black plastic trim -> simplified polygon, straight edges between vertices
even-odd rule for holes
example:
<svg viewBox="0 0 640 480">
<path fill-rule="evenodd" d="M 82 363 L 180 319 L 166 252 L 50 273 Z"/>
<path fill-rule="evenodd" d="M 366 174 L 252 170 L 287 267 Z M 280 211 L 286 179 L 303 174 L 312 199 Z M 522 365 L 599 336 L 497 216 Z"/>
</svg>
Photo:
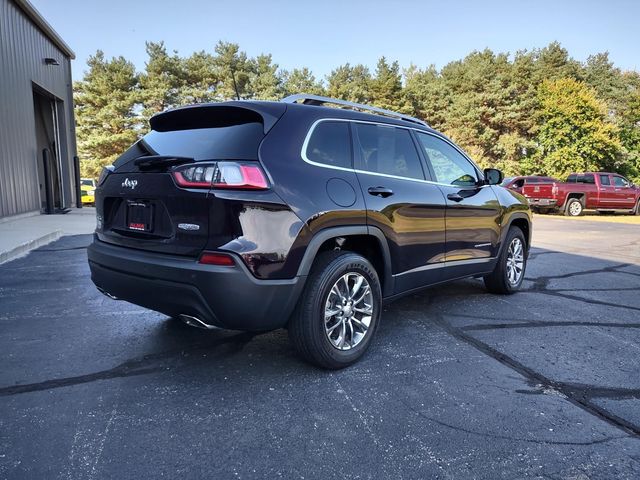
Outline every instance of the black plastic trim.
<svg viewBox="0 0 640 480">
<path fill-rule="evenodd" d="M 316 233 L 307 247 L 304 255 L 298 269 L 298 276 L 307 276 L 316 257 L 318 251 L 323 243 L 328 240 L 333 238 L 360 235 L 368 235 L 376 238 L 383 254 L 383 262 L 385 266 L 384 276 L 384 280 L 382 288 L 384 297 L 392 294 L 394 281 L 391 269 L 391 260 L 390 253 L 386 238 L 381 230 L 376 227 L 361 225 L 359 226 L 354 226 L 334 227 L 322 230 Z"/>
</svg>

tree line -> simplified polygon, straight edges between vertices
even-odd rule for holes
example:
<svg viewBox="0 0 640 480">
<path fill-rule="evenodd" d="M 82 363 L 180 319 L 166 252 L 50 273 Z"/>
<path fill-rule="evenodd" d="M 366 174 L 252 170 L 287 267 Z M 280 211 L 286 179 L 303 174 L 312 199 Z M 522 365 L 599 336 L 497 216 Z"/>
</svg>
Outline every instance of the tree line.
<svg viewBox="0 0 640 480">
<path fill-rule="evenodd" d="M 421 68 L 412 64 L 402 70 L 398 62 L 380 58 L 374 71 L 361 64 L 339 66 L 323 79 L 317 79 L 308 67 L 284 71 L 268 53 L 249 58 L 236 43 L 218 42 L 212 53 L 201 51 L 186 57 L 168 51 L 164 43 L 146 42 L 147 60 L 144 71 L 138 72 L 133 64 L 122 56 L 109 59 L 100 51 L 90 57 L 83 79 L 74 83 L 78 146 L 83 176 L 96 177 L 100 171 L 148 130 L 148 119 L 154 114 L 169 108 L 192 103 L 226 101 L 239 96 L 243 99 L 276 100 L 293 93 L 313 93 L 377 106 L 421 118 L 456 141 L 480 166 L 501 168 L 506 175 L 541 174 L 562 178 L 572 171 L 602 170 L 619 172 L 640 183 L 640 73 L 633 71 L 622 71 L 611 62 L 607 53 L 594 54 L 584 62 L 577 61 L 556 41 L 543 48 L 509 54 L 488 50 L 476 51 L 439 69 L 432 66 Z"/>
</svg>

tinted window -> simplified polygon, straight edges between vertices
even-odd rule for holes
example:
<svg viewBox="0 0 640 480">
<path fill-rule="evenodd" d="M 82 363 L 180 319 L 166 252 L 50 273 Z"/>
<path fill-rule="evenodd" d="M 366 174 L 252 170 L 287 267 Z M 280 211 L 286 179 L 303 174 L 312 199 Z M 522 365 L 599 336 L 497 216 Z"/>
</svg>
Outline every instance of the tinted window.
<svg viewBox="0 0 640 480">
<path fill-rule="evenodd" d="M 629 185 L 629 184 L 626 179 L 622 178 L 623 177 L 614 176 L 613 179 L 614 185 L 617 187 L 625 187 Z"/>
<path fill-rule="evenodd" d="M 417 179 L 425 179 L 424 174 L 418 154 L 409 131 L 405 129 L 378 125 L 354 123 L 360 143 L 361 162 L 360 169 L 372 172 Z"/>
<path fill-rule="evenodd" d="M 576 183 L 591 184 L 595 184 L 595 180 L 594 175 L 590 174 L 586 175 L 582 174 L 573 174 L 568 176 L 567 183 Z"/>
<path fill-rule="evenodd" d="M 525 183 L 538 183 L 539 181 L 540 180 L 536 177 L 529 177 L 531 178 L 527 178 Z"/>
<path fill-rule="evenodd" d="M 351 142 L 349 130 L 349 126 L 347 122 L 320 122 L 315 128 L 307 145 L 305 154 L 308 160 L 315 162 L 338 167 L 351 168 Z"/>
<path fill-rule="evenodd" d="M 464 156 L 448 143 L 432 135 L 417 133 L 418 137 L 423 147 L 427 159 L 431 164 L 436 176 L 436 180 L 441 183 L 465 186 L 471 186 L 476 184 L 478 180 L 476 169 Z"/>
<path fill-rule="evenodd" d="M 607 175 L 599 175 L 601 185 L 611 185 L 609 176 Z"/>
<path fill-rule="evenodd" d="M 155 155 L 171 155 L 191 157 L 197 160 L 230 159 L 243 160 L 253 160 L 257 159 L 259 145 L 264 136 L 262 123 L 256 122 L 247 123 L 211 128 L 203 128 L 168 131 L 151 131 L 141 139 L 139 143 L 143 150 Z"/>
</svg>

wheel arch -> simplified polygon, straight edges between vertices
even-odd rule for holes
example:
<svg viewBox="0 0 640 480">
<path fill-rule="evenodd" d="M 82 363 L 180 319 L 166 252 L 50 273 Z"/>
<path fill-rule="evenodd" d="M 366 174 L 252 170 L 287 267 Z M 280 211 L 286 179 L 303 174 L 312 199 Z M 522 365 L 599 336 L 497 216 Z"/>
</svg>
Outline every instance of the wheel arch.
<svg viewBox="0 0 640 480">
<path fill-rule="evenodd" d="M 393 278 L 391 270 L 391 262 L 390 253 L 387 241 L 381 230 L 376 227 L 362 225 L 360 226 L 352 226 L 334 227 L 321 230 L 315 234 L 309 243 L 304 254 L 298 270 L 298 276 L 307 276 L 318 254 L 323 251 L 343 246 L 345 251 L 353 251 L 362 255 L 373 264 L 381 280 L 383 298 L 393 294 Z"/>
<path fill-rule="evenodd" d="M 501 253 L 508 232 L 512 226 L 518 227 L 522 230 L 525 237 L 527 256 L 531 247 L 532 229 L 532 224 L 530 216 L 523 212 L 515 212 L 510 216 L 508 221 L 503 226 L 501 233 L 501 240 L 500 253 Z"/>
</svg>

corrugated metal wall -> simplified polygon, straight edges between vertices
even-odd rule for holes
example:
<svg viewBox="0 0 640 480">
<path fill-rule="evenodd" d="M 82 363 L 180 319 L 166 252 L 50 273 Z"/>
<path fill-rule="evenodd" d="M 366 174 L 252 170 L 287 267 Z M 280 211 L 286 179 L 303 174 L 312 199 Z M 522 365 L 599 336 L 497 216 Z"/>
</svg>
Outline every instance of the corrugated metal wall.
<svg viewBox="0 0 640 480">
<path fill-rule="evenodd" d="M 73 173 L 73 157 L 76 153 L 74 130 L 73 105 L 71 95 L 71 74 L 70 61 L 29 19 L 11 0 L 0 0 L 0 218 L 41 209 L 37 165 L 39 154 L 36 150 L 33 90 L 35 84 L 64 102 L 63 108 L 64 116 L 59 124 L 66 126 L 60 133 L 63 169 L 63 193 L 66 207 L 76 204 Z M 60 66 L 45 66 L 43 59 L 48 57 L 58 59 Z"/>
</svg>

